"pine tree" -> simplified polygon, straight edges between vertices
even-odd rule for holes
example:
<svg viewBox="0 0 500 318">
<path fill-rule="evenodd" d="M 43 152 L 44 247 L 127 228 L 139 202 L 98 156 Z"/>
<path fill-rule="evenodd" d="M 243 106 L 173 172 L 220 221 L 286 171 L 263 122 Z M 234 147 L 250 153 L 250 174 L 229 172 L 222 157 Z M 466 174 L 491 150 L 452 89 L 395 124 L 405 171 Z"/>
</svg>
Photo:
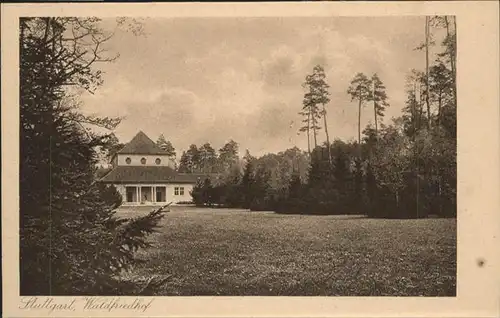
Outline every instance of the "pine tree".
<svg viewBox="0 0 500 318">
<path fill-rule="evenodd" d="M 206 205 L 211 206 L 214 202 L 214 188 L 209 178 L 205 178 L 204 180 L 199 180 L 193 188 L 190 194 L 191 194 L 194 203 L 198 206 L 202 206 Z"/>
<path fill-rule="evenodd" d="M 192 173 L 193 171 L 192 163 L 191 160 L 190 156 L 185 152 L 187 151 L 183 151 L 178 168 L 178 171 L 182 173 Z"/>
<path fill-rule="evenodd" d="M 351 97 L 351 101 L 358 100 L 358 141 L 359 147 L 361 144 L 361 110 L 364 103 L 372 99 L 372 95 L 371 82 L 365 74 L 361 73 L 357 73 L 351 82 L 347 92 Z"/>
<path fill-rule="evenodd" d="M 300 199 L 302 194 L 302 183 L 299 175 L 297 174 L 293 174 L 292 178 L 290 180 L 288 188 L 288 198 L 291 199 Z"/>
<path fill-rule="evenodd" d="M 254 177 L 251 186 L 251 197 L 250 206 L 249 206 L 251 210 L 266 210 L 268 207 L 270 199 L 269 196 L 270 187 L 269 182 L 270 176 L 268 171 L 266 171 L 264 167 L 257 167 L 254 173 Z"/>
<path fill-rule="evenodd" d="M 243 208 L 249 208 L 254 198 L 255 194 L 253 193 L 254 189 L 254 181 L 255 183 L 254 176 L 254 158 L 252 158 L 248 150 L 247 150 L 245 167 L 244 168 L 243 175 L 241 180 L 241 184 L 240 184 L 243 197 L 244 197 L 243 202 Z"/>
<path fill-rule="evenodd" d="M 422 124 L 424 120 L 423 109 L 422 97 L 424 93 L 422 93 L 422 89 L 424 85 L 424 73 L 413 69 L 407 77 L 406 82 L 406 87 L 407 96 L 406 105 L 403 109 L 403 115 L 404 127 L 406 132 L 408 136 L 413 138 L 422 128 Z"/>
<path fill-rule="evenodd" d="M 166 151 L 167 155 L 172 159 L 175 159 L 176 155 L 176 151 L 171 142 L 166 140 L 163 134 L 161 134 L 158 138 L 156 143 L 162 150 Z"/>
<path fill-rule="evenodd" d="M 425 98 L 427 109 L 427 117 L 428 115 L 427 124 L 427 128 L 430 129 L 431 125 L 431 116 L 429 95 L 429 87 L 430 83 L 429 78 L 429 54 L 430 26 L 430 17 L 426 15 L 425 20 L 425 51 L 426 55 L 425 86 Z"/>
<path fill-rule="evenodd" d="M 317 147 L 316 135 L 316 131 L 320 129 L 318 124 L 317 117 L 323 117 L 328 152 L 330 143 L 328 131 L 326 106 L 330 101 L 329 94 L 329 86 L 326 82 L 326 77 L 324 69 L 321 65 L 316 65 L 313 69 L 312 74 L 306 76 L 306 80 L 303 86 L 308 90 L 304 96 L 304 105 L 305 107 L 301 113 L 303 115 L 307 114 L 310 124 L 311 124 L 309 129 L 312 129 L 314 134 L 314 146 Z M 330 151 L 329 153 L 329 161 L 331 161 Z M 318 108 L 321 104 L 321 109 Z"/>
<path fill-rule="evenodd" d="M 374 114 L 375 134 L 378 134 L 378 117 L 384 117 L 384 110 L 390 105 L 387 101 L 387 95 L 385 90 L 386 88 L 383 83 L 380 79 L 377 74 L 374 74 L 371 79 L 371 81 L 373 86 L 372 97 L 374 109 Z"/>
<path fill-rule="evenodd" d="M 453 92 L 452 83 L 453 83 L 452 74 L 450 70 L 446 68 L 443 62 L 439 62 L 432 66 L 430 70 L 430 92 L 431 102 L 437 103 L 438 112 L 437 113 L 437 123 L 439 127 L 441 123 L 442 112 L 443 106 L 448 105 L 453 103 L 453 96 L 449 92 Z"/>
<path fill-rule="evenodd" d="M 201 172 L 206 173 L 211 173 L 216 171 L 217 155 L 214 148 L 209 144 L 211 143 L 206 143 L 201 146 L 198 149 L 200 165 Z"/>
<path fill-rule="evenodd" d="M 218 164 L 218 172 L 226 172 L 233 168 L 238 162 L 238 152 L 239 148 L 238 144 L 233 140 L 229 140 L 223 147 L 219 149 Z"/>
<path fill-rule="evenodd" d="M 98 134 L 84 129 L 84 123 L 111 130 L 119 124 L 120 119 L 85 116 L 78 112 L 77 101 L 66 89 L 67 85 L 76 85 L 92 92 L 103 83 L 99 71 L 92 68 L 96 61 L 109 61 L 98 48 L 110 37 L 97 27 L 98 18 L 21 18 L 20 47 L 20 215 L 20 295 L 86 295 L 117 294 L 123 291 L 123 283 L 116 279 L 120 272 L 134 264 L 134 252 L 139 248 L 148 246 L 146 236 L 154 230 L 163 215 L 161 209 L 152 212 L 145 216 L 132 219 L 116 219 L 114 210 L 120 203 L 116 190 L 96 182 L 95 175 L 98 158 L 97 148 L 106 147 L 112 137 L 110 133 Z M 133 286 L 128 285 L 127 290 L 134 292 Z"/>
<path fill-rule="evenodd" d="M 105 144 L 103 145 L 102 149 L 107 162 L 109 163 L 110 161 L 121 148 L 123 148 L 124 144 L 120 143 L 118 139 L 114 133 L 110 133 Z"/>
<path fill-rule="evenodd" d="M 339 204 L 347 207 L 351 204 L 349 198 L 352 198 L 352 193 L 350 193 L 350 186 L 352 183 L 352 178 L 351 174 L 350 167 L 349 145 L 339 140 L 335 140 L 332 146 L 332 150 L 333 162 L 332 172 L 333 178 L 335 182 L 335 186 L 338 190 L 340 198 Z"/>
<path fill-rule="evenodd" d="M 181 156 L 181 163 L 185 163 L 185 168 L 182 169 L 187 171 L 184 172 L 194 173 L 195 172 L 200 172 L 201 161 L 200 152 L 195 144 L 191 144 L 188 149 L 188 150 L 183 153 L 184 159 L 184 161 Z"/>
<path fill-rule="evenodd" d="M 307 138 L 308 151 L 309 157 L 311 154 L 310 135 L 311 120 L 310 117 L 311 117 L 310 113 L 307 109 L 300 112 L 299 113 L 300 115 L 305 117 L 302 121 L 304 124 L 304 126 L 300 127 L 299 132 L 306 132 Z"/>
<path fill-rule="evenodd" d="M 298 113 L 306 118 L 302 121 L 306 124 L 298 131 L 306 131 L 308 138 L 308 148 L 309 154 L 311 154 L 310 139 L 310 132 L 312 132 L 314 143 L 314 148 L 318 147 L 317 138 L 318 129 L 320 131 L 319 121 L 322 115 L 326 115 L 326 111 L 324 105 L 329 102 L 328 93 L 328 86 L 325 81 L 325 76 L 323 68 L 318 65 L 313 70 L 313 74 L 307 75 L 303 86 L 306 90 L 303 100 L 303 106 L 301 112 Z M 319 105 L 323 105 L 323 110 L 319 109 Z M 325 121 L 326 123 L 326 116 Z"/>
</svg>

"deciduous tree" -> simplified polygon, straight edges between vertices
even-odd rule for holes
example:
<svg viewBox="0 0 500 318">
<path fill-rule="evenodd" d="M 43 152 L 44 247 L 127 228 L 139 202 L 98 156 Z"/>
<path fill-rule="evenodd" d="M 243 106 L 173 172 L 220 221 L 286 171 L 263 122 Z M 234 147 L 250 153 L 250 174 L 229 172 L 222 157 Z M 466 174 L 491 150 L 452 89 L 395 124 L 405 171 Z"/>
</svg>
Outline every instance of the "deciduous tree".
<svg viewBox="0 0 500 318">
<path fill-rule="evenodd" d="M 402 127 L 399 124 L 386 127 L 382 137 L 378 141 L 379 146 L 373 155 L 373 159 L 371 163 L 371 167 L 376 178 L 380 185 L 389 189 L 394 196 L 396 207 L 396 211 L 400 209 L 401 193 L 405 186 L 405 176 L 411 173 L 411 160 L 412 156 L 410 142 L 402 132 Z"/>
</svg>

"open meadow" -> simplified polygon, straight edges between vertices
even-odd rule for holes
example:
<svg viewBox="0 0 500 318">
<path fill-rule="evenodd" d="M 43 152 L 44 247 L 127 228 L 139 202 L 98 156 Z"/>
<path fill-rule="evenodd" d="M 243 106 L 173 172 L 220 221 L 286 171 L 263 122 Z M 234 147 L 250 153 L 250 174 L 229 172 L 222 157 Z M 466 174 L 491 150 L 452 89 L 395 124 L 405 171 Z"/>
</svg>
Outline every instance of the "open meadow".
<svg viewBox="0 0 500 318">
<path fill-rule="evenodd" d="M 174 207 L 163 218 L 159 232 L 149 237 L 154 247 L 138 251 L 138 256 L 143 262 L 128 273 L 124 273 L 123 278 L 138 281 L 152 277 L 165 278 L 165 283 L 151 293 L 155 295 L 251 295 L 270 296 L 275 295 L 326 296 L 456 296 L 456 219 L 414 219 L 410 220 L 372 219 L 359 216 L 332 216 L 282 215 L 271 212 L 253 212 L 242 210 L 216 209 L 203 209 L 188 207 Z M 132 216 L 136 213 L 142 214 L 149 210 L 142 207 L 119 211 L 123 216 Z"/>
</svg>

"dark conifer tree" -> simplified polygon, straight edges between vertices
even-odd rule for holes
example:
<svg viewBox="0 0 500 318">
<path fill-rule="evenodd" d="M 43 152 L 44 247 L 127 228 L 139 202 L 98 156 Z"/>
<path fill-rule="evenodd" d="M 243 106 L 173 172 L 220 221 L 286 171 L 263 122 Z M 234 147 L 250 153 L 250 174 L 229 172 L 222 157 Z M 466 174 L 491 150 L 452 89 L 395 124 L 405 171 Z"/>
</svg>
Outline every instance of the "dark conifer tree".
<svg viewBox="0 0 500 318">
<path fill-rule="evenodd" d="M 124 285 L 115 278 L 120 271 L 134 263 L 134 250 L 148 246 L 145 236 L 153 231 L 162 215 L 161 209 L 133 220 L 117 219 L 114 215 L 114 209 L 121 203 L 115 189 L 97 184 L 95 178 L 98 156 L 97 149 L 109 146 L 112 135 L 92 133 L 83 128 L 84 123 L 112 129 L 120 122 L 116 119 L 84 116 L 78 112 L 77 102 L 64 88 L 71 84 L 92 91 L 102 83 L 99 71 L 92 68 L 94 61 L 109 61 L 97 47 L 109 38 L 97 26 L 98 19 L 92 18 L 21 18 L 20 23 L 20 225 L 20 295 L 84 295 L 119 294 L 124 292 Z M 127 285 L 128 292 L 134 291 L 134 286 Z M 91 34 L 95 45 L 89 46 Z"/>
</svg>

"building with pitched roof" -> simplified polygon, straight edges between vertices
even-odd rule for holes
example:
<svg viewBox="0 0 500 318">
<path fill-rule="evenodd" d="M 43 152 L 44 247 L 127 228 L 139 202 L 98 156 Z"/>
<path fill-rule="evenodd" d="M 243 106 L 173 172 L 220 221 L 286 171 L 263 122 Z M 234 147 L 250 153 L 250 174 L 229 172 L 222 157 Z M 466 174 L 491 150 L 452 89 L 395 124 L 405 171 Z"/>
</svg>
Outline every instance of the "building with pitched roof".
<svg viewBox="0 0 500 318">
<path fill-rule="evenodd" d="M 112 169 L 100 179 L 100 182 L 114 185 L 122 196 L 123 200 L 123 205 L 163 205 L 167 203 L 171 203 L 188 202 L 192 201 L 191 191 L 197 182 L 206 178 L 211 178 L 214 176 L 206 174 L 180 173 L 175 170 L 175 164 L 171 157 L 143 132 L 139 131 L 135 137 L 113 156 L 111 160 Z"/>
</svg>

